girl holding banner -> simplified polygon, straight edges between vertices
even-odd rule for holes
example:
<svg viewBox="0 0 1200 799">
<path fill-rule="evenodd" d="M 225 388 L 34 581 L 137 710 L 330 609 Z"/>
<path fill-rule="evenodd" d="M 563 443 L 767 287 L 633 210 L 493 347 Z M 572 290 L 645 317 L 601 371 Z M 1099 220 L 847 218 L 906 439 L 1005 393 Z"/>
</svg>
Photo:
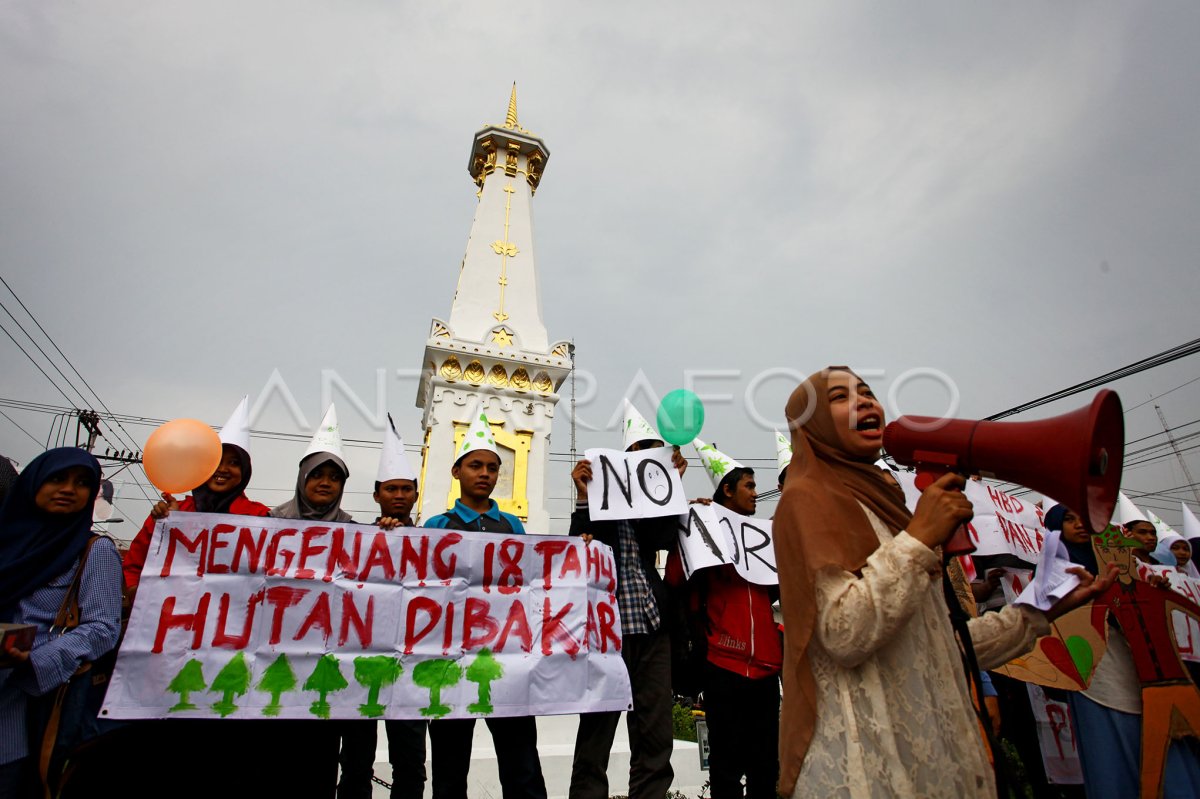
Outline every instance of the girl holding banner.
<svg viewBox="0 0 1200 799">
<path fill-rule="evenodd" d="M 901 491 L 885 482 L 875 463 L 882 443 L 884 413 L 867 384 L 846 367 L 830 367 L 804 381 L 786 405 L 795 453 L 773 527 L 785 627 L 783 711 L 780 734 L 781 793 L 798 797 L 995 797 L 994 779 L 976 721 L 943 594 L 940 546 L 972 513 L 961 476 L 947 474 L 927 489 L 910 515 Z M 1085 602 L 1112 583 L 1111 576 L 1099 582 L 1080 570 L 1081 584 L 1048 613 L 1016 606 L 970 621 L 980 668 L 988 669 L 1031 649 L 1048 627 L 1047 619 Z"/>
</svg>

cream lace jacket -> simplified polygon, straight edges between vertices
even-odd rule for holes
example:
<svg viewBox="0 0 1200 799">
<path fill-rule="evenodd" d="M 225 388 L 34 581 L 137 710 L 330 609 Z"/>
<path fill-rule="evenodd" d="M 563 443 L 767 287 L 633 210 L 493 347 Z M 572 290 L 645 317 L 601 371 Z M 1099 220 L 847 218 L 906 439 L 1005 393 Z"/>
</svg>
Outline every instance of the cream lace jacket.
<svg viewBox="0 0 1200 799">
<path fill-rule="evenodd" d="M 835 568 L 816 575 L 817 622 L 808 652 L 819 695 L 816 728 L 794 792 L 796 798 L 890 799 L 894 797 L 995 797 L 993 777 L 971 702 L 942 591 L 939 555 L 903 531 L 894 538 L 877 516 L 866 510 L 881 545 L 864 566 L 861 578 Z M 1044 615 L 1036 610 L 1010 607 L 971 621 L 970 628 L 980 667 L 987 670 L 1031 649 L 1039 636 L 1049 632 Z"/>
</svg>

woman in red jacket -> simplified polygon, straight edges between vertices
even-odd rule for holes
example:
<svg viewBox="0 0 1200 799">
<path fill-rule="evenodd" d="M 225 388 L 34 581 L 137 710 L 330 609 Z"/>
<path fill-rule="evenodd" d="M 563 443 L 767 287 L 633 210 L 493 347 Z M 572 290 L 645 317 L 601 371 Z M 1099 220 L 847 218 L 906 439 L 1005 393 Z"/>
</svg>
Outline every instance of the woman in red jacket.
<svg viewBox="0 0 1200 799">
<path fill-rule="evenodd" d="M 252 471 L 249 451 L 248 399 L 244 398 L 221 432 L 222 450 L 221 462 L 207 482 L 193 490 L 192 494 L 179 502 L 169 494 L 163 494 L 163 500 L 155 504 L 150 514 L 132 542 L 123 562 L 123 568 L 127 592 L 136 591 L 146 559 L 156 521 L 167 516 L 171 511 L 219 513 L 261 517 L 269 515 L 269 507 L 248 499 L 244 492 L 250 480 Z"/>
</svg>

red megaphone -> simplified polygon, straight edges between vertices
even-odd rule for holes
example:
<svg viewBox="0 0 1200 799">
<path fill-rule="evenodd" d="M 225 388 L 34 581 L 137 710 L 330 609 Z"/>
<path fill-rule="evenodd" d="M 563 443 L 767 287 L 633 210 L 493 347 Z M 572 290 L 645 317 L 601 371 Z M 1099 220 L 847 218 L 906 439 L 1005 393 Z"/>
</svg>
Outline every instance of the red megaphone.
<svg viewBox="0 0 1200 799">
<path fill-rule="evenodd" d="M 1097 534 L 1108 526 L 1117 500 L 1122 470 L 1124 446 L 1123 412 L 1119 396 L 1112 390 L 1101 390 L 1089 406 L 1053 418 L 1028 422 L 994 422 L 905 415 L 886 426 L 883 441 L 887 454 L 899 463 L 917 468 L 919 489 L 948 471 L 981 476 L 1020 484 L 1063 503 L 1080 515 L 1085 525 Z M 947 554 L 963 554 L 975 549 L 962 529 L 945 547 Z"/>
</svg>

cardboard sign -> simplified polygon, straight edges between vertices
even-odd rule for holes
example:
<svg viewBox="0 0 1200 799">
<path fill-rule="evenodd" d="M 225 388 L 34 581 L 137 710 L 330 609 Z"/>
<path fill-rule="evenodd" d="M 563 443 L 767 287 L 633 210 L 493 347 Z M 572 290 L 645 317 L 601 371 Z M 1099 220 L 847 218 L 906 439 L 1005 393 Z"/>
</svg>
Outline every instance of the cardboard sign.
<svg viewBox="0 0 1200 799">
<path fill-rule="evenodd" d="M 1185 660 L 1200 663 L 1200 623 L 1181 610 L 1172 610 L 1171 615 L 1173 637 L 1180 657 Z M 1150 575 L 1158 575 L 1166 578 L 1170 584 L 1171 589 L 1195 603 L 1200 604 L 1200 581 L 1182 573 L 1171 567 L 1137 561 L 1136 570 L 1138 579 L 1147 580 Z"/>
<path fill-rule="evenodd" d="M 994 670 L 1012 678 L 1043 686 L 1075 691 L 1086 689 L 1107 648 L 1107 610 L 1090 603 L 1071 611 L 1052 622 L 1050 634 L 1039 638 L 1033 650 Z M 1001 581 L 1006 601 L 1011 605 L 1030 584 L 1033 574 L 1028 571 L 1006 569 Z"/>
<path fill-rule="evenodd" d="M 681 477 L 671 462 L 673 450 L 670 446 L 629 453 L 605 449 L 587 449 L 583 455 L 591 463 L 592 480 L 588 487 L 588 506 L 590 519 L 594 521 L 649 518 L 678 515 L 687 512 L 687 503 Z"/>
<path fill-rule="evenodd" d="M 555 536 L 508 535 L 413 528 L 385 531 L 365 525 L 175 512 L 157 526 L 102 714 L 112 718 L 424 718 L 566 714 L 632 708 L 629 678 L 622 658 L 614 558 L 608 546 Z"/>
<path fill-rule="evenodd" d="M 688 507 L 688 513 L 679 517 L 679 550 L 685 574 L 689 579 L 696 570 L 714 566 L 733 565 L 740 575 L 749 582 L 761 585 L 778 585 L 778 576 L 773 545 L 772 520 L 743 516 L 713 502 L 709 505 L 695 504 Z"/>
</svg>

